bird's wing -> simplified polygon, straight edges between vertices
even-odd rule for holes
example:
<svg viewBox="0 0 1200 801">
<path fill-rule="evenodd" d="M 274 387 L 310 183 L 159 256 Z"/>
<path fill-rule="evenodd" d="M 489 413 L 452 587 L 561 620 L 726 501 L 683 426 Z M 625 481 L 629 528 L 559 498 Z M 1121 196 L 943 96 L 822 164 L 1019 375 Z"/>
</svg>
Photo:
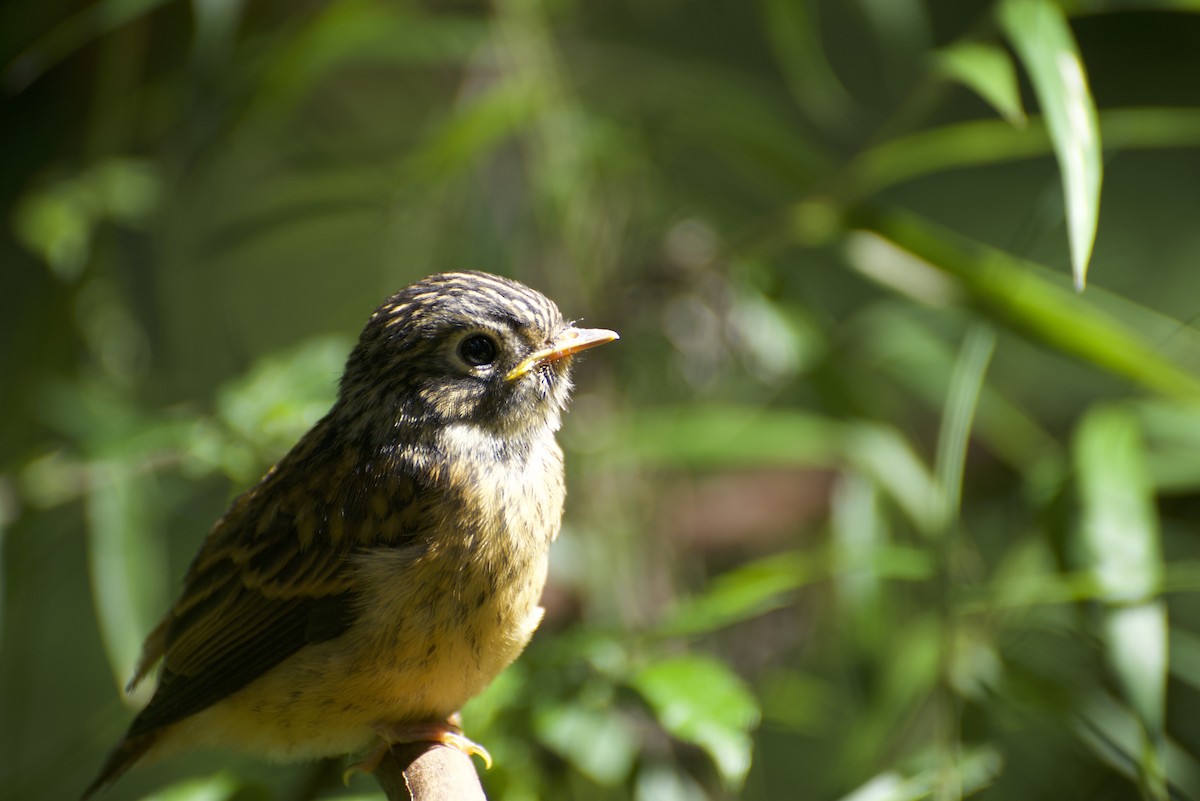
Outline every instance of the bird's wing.
<svg viewBox="0 0 1200 801">
<path fill-rule="evenodd" d="M 163 666 L 159 686 L 150 703 L 132 723 L 128 738 L 148 733 L 200 711 L 250 683 L 305 645 L 333 638 L 349 628 L 356 613 L 350 557 L 362 548 L 410 544 L 419 532 L 428 493 L 418 492 L 414 480 L 391 473 L 383 482 L 363 462 L 345 454 L 323 458 L 320 448 L 304 450 L 304 442 L 256 487 L 239 498 L 213 529 L 188 571 L 183 594 L 157 632 L 147 640 L 142 672 L 161 655 Z"/>
</svg>

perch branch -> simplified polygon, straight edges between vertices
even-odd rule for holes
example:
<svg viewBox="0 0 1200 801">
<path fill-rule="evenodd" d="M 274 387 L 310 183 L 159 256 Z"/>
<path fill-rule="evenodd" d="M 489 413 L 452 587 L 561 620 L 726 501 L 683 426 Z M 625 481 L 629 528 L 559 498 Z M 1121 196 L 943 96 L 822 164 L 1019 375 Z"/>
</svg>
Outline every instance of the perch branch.
<svg viewBox="0 0 1200 801">
<path fill-rule="evenodd" d="M 374 774 L 389 801 L 487 801 L 471 757 L 458 749 L 424 743 L 398 744 L 384 757 Z"/>
</svg>

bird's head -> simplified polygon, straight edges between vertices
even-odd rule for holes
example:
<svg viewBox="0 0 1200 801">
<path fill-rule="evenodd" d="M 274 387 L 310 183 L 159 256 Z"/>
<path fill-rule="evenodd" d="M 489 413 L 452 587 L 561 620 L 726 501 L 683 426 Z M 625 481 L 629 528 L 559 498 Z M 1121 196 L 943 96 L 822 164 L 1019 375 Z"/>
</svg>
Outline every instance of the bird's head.
<svg viewBox="0 0 1200 801">
<path fill-rule="evenodd" d="M 410 285 L 384 302 L 372 315 L 348 361 L 338 401 L 356 419 L 381 413 L 395 425 L 425 425 L 470 424 L 507 436 L 544 429 L 556 430 L 571 391 L 570 368 L 572 354 L 619 338 L 613 330 L 580 328 L 564 320 L 553 301 L 518 282 L 477 271 L 436 274 Z"/>
</svg>

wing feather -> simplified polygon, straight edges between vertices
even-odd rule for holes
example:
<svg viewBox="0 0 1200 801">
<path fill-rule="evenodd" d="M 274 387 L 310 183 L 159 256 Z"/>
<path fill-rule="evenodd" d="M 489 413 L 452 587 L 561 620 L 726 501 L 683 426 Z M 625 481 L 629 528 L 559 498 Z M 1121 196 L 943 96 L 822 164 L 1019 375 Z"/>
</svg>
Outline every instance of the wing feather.
<svg viewBox="0 0 1200 801">
<path fill-rule="evenodd" d="M 410 545 L 418 535 L 428 492 L 421 492 L 412 478 L 392 470 L 383 475 L 345 468 L 354 455 L 321 453 L 318 447 L 332 440 L 317 428 L 253 489 L 238 498 L 210 534 L 189 569 L 181 598 L 147 642 L 139 677 L 161 656 L 163 667 L 156 694 L 130 727 L 129 737 L 138 737 L 190 716 L 242 688 L 305 646 L 337 636 L 352 625 L 355 611 L 351 556 L 363 548 Z"/>
</svg>

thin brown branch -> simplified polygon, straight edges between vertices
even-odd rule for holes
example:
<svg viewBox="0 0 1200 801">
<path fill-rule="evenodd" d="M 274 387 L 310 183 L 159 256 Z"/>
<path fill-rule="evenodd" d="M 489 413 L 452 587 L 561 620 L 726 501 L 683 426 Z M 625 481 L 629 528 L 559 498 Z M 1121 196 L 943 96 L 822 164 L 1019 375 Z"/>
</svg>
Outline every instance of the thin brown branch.
<svg viewBox="0 0 1200 801">
<path fill-rule="evenodd" d="M 389 801 L 487 801 L 470 755 L 455 748 L 426 743 L 398 744 L 384 757 L 374 774 Z"/>
</svg>

